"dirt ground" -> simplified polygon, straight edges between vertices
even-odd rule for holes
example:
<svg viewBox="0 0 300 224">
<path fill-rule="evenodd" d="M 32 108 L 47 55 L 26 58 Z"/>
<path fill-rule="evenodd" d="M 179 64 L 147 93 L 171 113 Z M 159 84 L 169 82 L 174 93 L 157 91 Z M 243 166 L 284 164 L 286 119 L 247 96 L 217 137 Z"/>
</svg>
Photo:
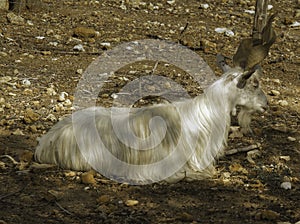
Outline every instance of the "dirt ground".
<svg viewBox="0 0 300 224">
<path fill-rule="evenodd" d="M 144 186 L 132 186 L 114 182 L 96 173 L 94 183 L 82 183 L 81 172 L 66 171 L 54 166 L 38 166 L 32 157 L 39 137 L 53 126 L 59 118 L 72 112 L 73 93 L 83 72 L 95 59 L 108 50 L 125 42 L 150 38 L 166 40 L 183 44 L 201 56 L 218 75 L 222 74 L 215 64 L 216 53 L 221 53 L 232 58 L 241 38 L 248 36 L 251 32 L 253 15 L 244 11 L 254 9 L 255 0 L 227 0 L 217 1 L 181 0 L 167 1 L 149 0 L 141 1 L 127 0 L 74 1 L 43 0 L 37 5 L 29 5 L 20 10 L 8 11 L 0 11 L 0 194 L 0 223 L 201 223 L 297 223 L 300 219 L 300 119 L 299 26 L 294 26 L 299 17 L 300 2 L 295 0 L 271 1 L 271 12 L 279 12 L 274 24 L 278 37 L 267 58 L 263 63 L 264 74 L 262 78 L 262 87 L 267 94 L 270 105 L 268 112 L 254 117 L 252 127 L 255 135 L 242 137 L 237 135 L 230 135 L 228 150 L 240 148 L 255 144 L 260 144 L 255 158 L 249 159 L 246 152 L 242 152 L 220 158 L 217 165 L 219 176 L 213 180 L 182 182 L 167 185 L 158 183 Z M 99 95 L 101 105 L 110 106 L 115 93 L 129 81 L 144 73 L 152 73 L 155 62 L 146 62 L 122 69 L 107 84 Z M 164 69 L 164 65 L 159 62 L 156 72 L 170 77 L 184 87 L 192 97 L 202 92 L 188 75 L 177 69 Z M 234 31 L 234 36 L 229 36 L 215 32 L 216 27 L 226 27 Z M 78 44 L 82 45 L 85 51 L 76 51 L 72 48 Z M 64 99 L 58 99 L 61 92 L 66 92 Z M 152 99 L 148 98 L 142 102 L 150 104 Z M 209 7 L 205 7 L 202 3 L 207 3 Z"/>
</svg>

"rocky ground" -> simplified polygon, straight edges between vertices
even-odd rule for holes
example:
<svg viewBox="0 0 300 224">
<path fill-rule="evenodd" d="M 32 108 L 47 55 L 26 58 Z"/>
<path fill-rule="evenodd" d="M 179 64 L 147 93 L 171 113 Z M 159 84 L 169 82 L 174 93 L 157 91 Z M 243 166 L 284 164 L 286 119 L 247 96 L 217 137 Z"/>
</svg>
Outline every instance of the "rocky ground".
<svg viewBox="0 0 300 224">
<path fill-rule="evenodd" d="M 299 23 L 300 1 L 291 0 L 270 2 L 270 12 L 278 12 L 274 25 L 278 37 L 267 58 L 263 63 L 264 74 L 262 78 L 262 87 L 268 96 L 270 107 L 267 113 L 255 117 L 252 125 L 254 136 L 230 135 L 228 150 L 255 145 L 259 146 L 251 153 L 242 152 L 220 158 L 217 166 L 220 175 L 213 180 L 184 182 L 169 185 L 157 184 L 142 186 L 133 186 L 116 183 L 94 173 L 83 173 L 59 169 L 58 167 L 36 164 L 31 156 L 37 143 L 36 139 L 48 130 L 62 117 L 71 113 L 75 89 L 84 71 L 94 60 L 105 52 L 125 42 L 150 38 L 165 40 L 183 44 L 201 56 L 219 76 L 222 72 L 216 67 L 215 59 L 217 52 L 232 57 L 241 38 L 250 36 L 253 18 L 254 0 L 233 0 L 212 1 L 184 0 L 180 1 L 132 0 L 74 1 L 42 0 L 38 5 L 32 4 L 9 11 L 0 10 L 0 189 L 0 223 L 186 223 L 295 223 L 300 221 L 300 188 L 299 184 L 300 160 L 300 126 Z M 143 74 L 152 74 L 155 62 L 136 63 L 117 72 L 103 88 L 99 95 L 99 105 L 110 106 L 115 95 L 126 83 Z M 196 82 L 177 68 L 168 68 L 159 62 L 155 72 L 171 78 L 185 88 L 191 97 L 202 93 Z M 226 28 L 232 32 L 218 33 L 215 28 Z M 148 98 L 139 103 L 152 103 L 152 99 Z"/>
</svg>

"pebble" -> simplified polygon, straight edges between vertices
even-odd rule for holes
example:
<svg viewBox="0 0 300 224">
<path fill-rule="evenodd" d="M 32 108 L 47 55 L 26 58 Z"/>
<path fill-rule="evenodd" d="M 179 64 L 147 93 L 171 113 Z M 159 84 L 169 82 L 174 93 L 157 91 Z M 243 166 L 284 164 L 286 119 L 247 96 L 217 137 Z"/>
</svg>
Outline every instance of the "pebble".
<svg viewBox="0 0 300 224">
<path fill-rule="evenodd" d="M 279 96 L 280 94 L 280 92 L 276 90 L 271 90 L 270 93 L 270 95 L 275 96 Z"/>
<path fill-rule="evenodd" d="M 25 21 L 25 19 L 23 17 L 16 15 L 12 12 L 11 12 L 7 14 L 7 18 L 10 23 L 17 25 L 24 25 Z"/>
<path fill-rule="evenodd" d="M 5 57 L 7 57 L 9 55 L 5 52 L 1 51 L 0 54 L 0 56 Z"/>
<path fill-rule="evenodd" d="M 73 34 L 75 37 L 84 38 L 92 38 L 96 36 L 96 31 L 94 29 L 85 27 L 77 27 L 73 30 Z"/>
<path fill-rule="evenodd" d="M 63 103 L 64 106 L 71 106 L 72 104 L 72 103 L 70 99 L 66 99 Z"/>
<path fill-rule="evenodd" d="M 82 75 L 83 73 L 83 69 L 77 69 L 76 73 Z"/>
<path fill-rule="evenodd" d="M 134 200 L 127 200 L 125 203 L 125 205 L 129 207 L 137 205 L 139 202 L 140 201 Z"/>
<path fill-rule="evenodd" d="M 86 172 L 81 175 L 81 179 L 82 183 L 87 184 L 95 184 L 96 182 L 96 180 L 95 180 L 93 172 Z"/>
<path fill-rule="evenodd" d="M 56 115 L 50 114 L 46 117 L 46 120 L 48 120 L 52 122 L 56 122 L 57 120 L 58 119 L 54 116 Z"/>
<path fill-rule="evenodd" d="M 280 186 L 282 188 L 286 190 L 290 190 L 292 188 L 291 183 L 292 182 L 282 182 Z"/>
<path fill-rule="evenodd" d="M 287 139 L 292 142 L 295 142 L 297 139 L 293 137 L 289 136 Z"/>
<path fill-rule="evenodd" d="M 279 105 L 284 107 L 289 105 L 287 101 L 285 100 L 279 100 L 278 103 Z"/>
<path fill-rule="evenodd" d="M 68 93 L 64 92 L 61 92 L 58 97 L 58 102 L 64 102 L 65 101 L 67 96 L 68 96 Z"/>
<path fill-rule="evenodd" d="M 206 9 L 210 8 L 209 7 L 209 4 L 201 4 L 201 8 Z"/>
<path fill-rule="evenodd" d="M 22 81 L 22 85 L 27 87 L 31 85 L 31 84 L 30 80 L 26 79 L 23 79 Z"/>
<path fill-rule="evenodd" d="M 174 5 L 175 4 L 175 0 L 171 0 L 166 2 L 170 5 Z"/>
<path fill-rule="evenodd" d="M 79 45 L 75 45 L 73 48 L 74 51 L 84 52 L 85 50 L 82 44 L 77 44 Z"/>
</svg>

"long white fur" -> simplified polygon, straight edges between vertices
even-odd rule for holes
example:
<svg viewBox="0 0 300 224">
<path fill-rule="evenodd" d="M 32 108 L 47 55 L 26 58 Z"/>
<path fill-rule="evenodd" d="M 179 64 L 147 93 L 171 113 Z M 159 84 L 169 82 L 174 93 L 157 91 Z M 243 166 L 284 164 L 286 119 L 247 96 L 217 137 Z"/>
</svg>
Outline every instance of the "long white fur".
<svg viewBox="0 0 300 224">
<path fill-rule="evenodd" d="M 239 67 L 228 71 L 218 80 L 205 90 L 204 94 L 190 100 L 173 104 L 160 104 L 137 110 L 132 112 L 129 119 L 130 126 L 125 125 L 128 120 L 127 112 L 121 112 L 114 118 L 117 123 L 121 124 L 118 135 L 128 136 L 126 132 L 130 132 L 141 138 L 153 137 L 158 138 L 164 137 L 160 144 L 148 150 L 135 150 L 138 146 L 136 141 L 128 140 L 126 144 L 121 142 L 115 132 L 111 122 L 111 114 L 109 109 L 101 107 L 90 108 L 76 112 L 77 131 L 76 140 L 71 116 L 59 122 L 47 133 L 41 138 L 35 152 L 35 157 L 38 162 L 56 164 L 62 168 L 85 171 L 94 168 L 89 164 L 96 164 L 96 170 L 111 170 L 111 173 L 117 173 L 119 177 L 125 177 L 129 175 L 130 179 L 145 182 L 161 180 L 167 173 L 167 167 L 159 166 L 153 166 L 149 169 L 137 172 L 122 169 L 113 162 L 108 161 L 105 147 L 109 150 L 114 157 L 129 164 L 138 165 L 145 165 L 158 162 L 170 154 L 178 146 L 174 159 L 174 165 L 187 155 L 187 161 L 178 171 L 166 179 L 169 183 L 183 179 L 204 179 L 215 175 L 214 161 L 223 152 L 226 145 L 231 119 L 231 112 L 235 110 L 237 105 L 246 104 L 253 105 L 252 110 L 259 110 L 266 105 L 266 99 L 260 99 L 256 102 L 245 102 L 244 89 L 237 89 L 236 84 L 243 71 Z M 165 134 L 158 122 L 150 122 L 154 115 L 163 118 L 167 129 Z M 95 144 L 100 135 L 103 144 Z M 92 130 L 92 126 L 96 126 L 97 134 Z M 79 149 L 78 142 L 82 143 Z M 252 95 L 258 94 L 254 91 Z"/>
</svg>

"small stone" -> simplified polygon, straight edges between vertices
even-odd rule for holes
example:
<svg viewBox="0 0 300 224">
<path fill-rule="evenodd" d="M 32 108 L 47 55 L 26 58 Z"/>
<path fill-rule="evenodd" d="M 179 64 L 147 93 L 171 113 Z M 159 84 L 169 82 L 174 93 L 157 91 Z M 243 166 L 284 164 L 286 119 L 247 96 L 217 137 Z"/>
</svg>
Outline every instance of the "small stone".
<svg viewBox="0 0 300 224">
<path fill-rule="evenodd" d="M 78 174 L 76 172 L 72 171 L 68 171 L 63 174 L 67 177 L 74 177 Z"/>
<path fill-rule="evenodd" d="M 292 142 L 295 142 L 297 139 L 293 137 L 289 136 L 287 139 Z"/>
<path fill-rule="evenodd" d="M 74 51 L 82 52 L 86 51 L 85 50 L 82 44 L 77 44 L 79 45 L 75 45 L 73 48 Z"/>
<path fill-rule="evenodd" d="M 270 95 L 275 96 L 279 96 L 280 94 L 280 92 L 276 90 L 271 90 L 270 93 Z"/>
<path fill-rule="evenodd" d="M 10 23 L 17 25 L 24 25 L 25 21 L 25 19 L 23 17 L 16 15 L 12 12 L 11 12 L 7 14 L 7 18 Z"/>
<path fill-rule="evenodd" d="M 282 188 L 286 190 L 290 190 L 292 188 L 291 183 L 292 182 L 282 182 L 280 186 Z"/>
<path fill-rule="evenodd" d="M 73 34 L 75 37 L 84 38 L 92 38 L 96 36 L 96 31 L 94 29 L 85 27 L 77 27 L 73 30 Z"/>
<path fill-rule="evenodd" d="M 175 4 L 175 0 L 171 0 L 166 2 L 170 5 L 174 5 Z"/>
<path fill-rule="evenodd" d="M 278 103 L 279 105 L 284 107 L 289 105 L 287 101 L 285 100 L 279 100 Z"/>
<path fill-rule="evenodd" d="M 72 105 L 72 104 L 71 100 L 67 99 L 63 102 L 63 105 L 67 107 Z"/>
<path fill-rule="evenodd" d="M 22 85 L 26 87 L 30 86 L 31 84 L 30 80 L 26 79 L 23 79 L 22 81 Z"/>
<path fill-rule="evenodd" d="M 86 172 L 81 175 L 81 179 L 82 183 L 87 184 L 95 184 L 96 182 L 96 180 L 95 180 L 93 172 L 89 172 L 91 171 L 87 172 Z"/>
<path fill-rule="evenodd" d="M 83 69 L 77 69 L 76 73 L 82 75 L 83 73 Z"/>
<path fill-rule="evenodd" d="M 288 161 L 290 161 L 290 156 L 280 156 L 279 158 L 287 162 Z"/>
<path fill-rule="evenodd" d="M 127 200 L 125 203 L 125 205 L 129 207 L 137 205 L 139 202 L 140 201 L 134 200 Z"/>
<path fill-rule="evenodd" d="M 51 51 L 42 51 L 41 54 L 45 56 L 51 55 L 52 54 Z"/>
<path fill-rule="evenodd" d="M 209 7 L 209 4 L 201 4 L 201 8 L 206 9 L 210 8 Z"/>
<path fill-rule="evenodd" d="M 8 55 L 8 53 L 1 51 L 0 54 L 1 57 L 7 57 Z"/>
<path fill-rule="evenodd" d="M 56 115 L 50 114 L 46 117 L 46 120 L 48 120 L 52 122 L 56 122 L 57 120 L 58 119 L 54 116 Z"/>
<path fill-rule="evenodd" d="M 64 92 L 61 92 L 58 97 L 58 102 L 62 102 L 66 100 L 66 98 L 64 98 L 68 96 L 68 93 Z"/>
</svg>

